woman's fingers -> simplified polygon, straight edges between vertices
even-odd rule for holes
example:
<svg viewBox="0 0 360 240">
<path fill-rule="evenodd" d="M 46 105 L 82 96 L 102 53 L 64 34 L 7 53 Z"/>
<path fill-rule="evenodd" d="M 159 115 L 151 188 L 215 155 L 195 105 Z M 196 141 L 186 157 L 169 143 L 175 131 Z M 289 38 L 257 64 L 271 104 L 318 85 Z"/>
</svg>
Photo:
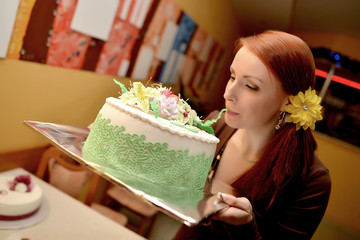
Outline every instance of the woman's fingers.
<svg viewBox="0 0 360 240">
<path fill-rule="evenodd" d="M 223 221 L 230 224 L 236 225 L 240 225 L 245 224 L 251 221 L 252 219 L 252 207 L 250 202 L 247 198 L 243 197 L 238 198 L 234 196 L 227 194 L 222 193 L 218 193 L 217 195 L 218 199 L 229 205 L 229 208 L 226 208 L 222 210 L 217 214 L 214 217 L 214 219 Z"/>
<path fill-rule="evenodd" d="M 243 210 L 248 211 L 248 210 L 252 211 L 252 207 L 250 202 L 247 198 L 243 197 L 238 198 L 232 195 L 219 192 L 217 195 L 218 199 L 222 200 L 225 203 L 231 206 L 236 207 Z"/>
</svg>

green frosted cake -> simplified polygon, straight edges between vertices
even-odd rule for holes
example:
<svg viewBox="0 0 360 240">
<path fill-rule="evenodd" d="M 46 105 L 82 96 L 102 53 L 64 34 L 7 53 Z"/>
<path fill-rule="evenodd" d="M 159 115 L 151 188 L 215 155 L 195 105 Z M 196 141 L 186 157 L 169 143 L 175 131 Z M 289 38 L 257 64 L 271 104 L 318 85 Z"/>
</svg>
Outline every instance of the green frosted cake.
<svg viewBox="0 0 360 240">
<path fill-rule="evenodd" d="M 82 153 L 85 159 L 107 167 L 111 167 L 151 182 L 169 186 L 196 189 L 203 189 L 214 155 L 216 145 L 219 141 L 216 137 L 203 130 L 207 127 L 200 120 L 195 111 L 191 109 L 187 102 L 172 93 L 169 89 L 157 84 L 146 88 L 141 82 L 132 82 L 132 88 L 128 91 L 121 83 L 117 82 L 121 87 L 122 93 L 119 98 L 107 98 L 104 105 L 98 114 L 83 148 Z"/>
</svg>

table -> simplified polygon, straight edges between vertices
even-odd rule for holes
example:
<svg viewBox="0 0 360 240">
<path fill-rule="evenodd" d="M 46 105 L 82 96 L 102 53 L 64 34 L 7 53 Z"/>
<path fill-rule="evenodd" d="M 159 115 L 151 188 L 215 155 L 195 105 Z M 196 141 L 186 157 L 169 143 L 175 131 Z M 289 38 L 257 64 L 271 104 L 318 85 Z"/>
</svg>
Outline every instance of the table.
<svg viewBox="0 0 360 240">
<path fill-rule="evenodd" d="M 91 239 L 104 239 L 109 240 L 116 239 L 139 240 L 144 238 L 121 225 L 100 214 L 81 202 L 64 193 L 42 180 L 31 174 L 32 177 L 38 185 L 42 188 L 44 197 L 49 204 L 50 211 L 45 220 L 33 226 L 27 228 L 8 230 L 0 230 L 0 239 L 5 240 L 14 240 L 27 239 L 31 240 L 35 239 L 39 240 L 48 239 L 54 240 Z M 0 175 L 11 175 L 30 174 L 30 173 L 20 168 L 0 173 Z"/>
</svg>

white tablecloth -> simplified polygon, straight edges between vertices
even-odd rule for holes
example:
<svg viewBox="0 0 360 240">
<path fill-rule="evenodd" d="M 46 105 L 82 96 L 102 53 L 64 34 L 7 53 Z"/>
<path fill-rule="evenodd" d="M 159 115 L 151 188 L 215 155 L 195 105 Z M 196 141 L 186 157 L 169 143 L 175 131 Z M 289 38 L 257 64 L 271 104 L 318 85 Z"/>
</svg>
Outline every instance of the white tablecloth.
<svg viewBox="0 0 360 240">
<path fill-rule="evenodd" d="M 32 226 L 25 228 L 0 230 L 0 240 L 18 240 L 22 239 L 37 240 L 72 240 L 70 239 L 83 240 L 96 239 L 103 240 L 122 239 L 131 240 L 144 239 L 144 238 L 121 225 L 100 214 L 79 201 L 69 196 L 33 175 L 32 176 L 38 185 L 42 188 L 44 196 L 48 204 L 48 208 L 49 212 L 44 220 Z M 29 174 L 28 172 L 20 168 L 0 173 L 0 175 L 12 175 Z"/>
</svg>

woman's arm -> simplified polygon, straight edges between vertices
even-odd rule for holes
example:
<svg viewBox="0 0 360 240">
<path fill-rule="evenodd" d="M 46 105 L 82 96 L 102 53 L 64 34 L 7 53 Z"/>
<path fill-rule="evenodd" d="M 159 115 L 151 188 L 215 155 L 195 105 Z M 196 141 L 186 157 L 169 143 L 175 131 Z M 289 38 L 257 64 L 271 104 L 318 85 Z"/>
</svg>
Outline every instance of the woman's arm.
<svg viewBox="0 0 360 240">
<path fill-rule="evenodd" d="M 315 232 L 323 217 L 328 203 L 331 189 L 331 182 L 329 172 L 325 169 L 313 173 L 301 189 L 297 189 L 298 194 L 297 194 L 295 199 L 287 204 L 282 211 L 276 214 L 276 228 L 282 238 L 283 239 L 291 237 L 291 239 L 310 239 Z"/>
<path fill-rule="evenodd" d="M 229 202 L 233 207 L 228 208 L 229 212 L 223 212 L 215 217 L 218 220 L 222 221 L 227 235 L 234 239 L 240 236 L 248 236 L 243 239 L 275 239 L 290 239 L 297 240 L 310 239 L 315 232 L 324 215 L 330 195 L 331 183 L 329 172 L 324 168 L 310 174 L 302 186 L 297 189 L 293 189 L 295 193 L 295 197 L 287 198 L 283 201 L 281 205 L 277 207 L 270 213 L 261 217 L 261 226 L 258 228 L 256 219 L 254 218 L 249 222 L 243 225 L 238 225 L 241 221 L 245 221 L 250 218 L 250 202 L 244 201 L 244 198 L 236 198 L 232 196 L 223 194 L 224 202 Z M 230 209 L 241 205 L 241 207 L 235 211 Z M 238 203 L 232 203 L 227 200 L 236 201 Z"/>
</svg>

